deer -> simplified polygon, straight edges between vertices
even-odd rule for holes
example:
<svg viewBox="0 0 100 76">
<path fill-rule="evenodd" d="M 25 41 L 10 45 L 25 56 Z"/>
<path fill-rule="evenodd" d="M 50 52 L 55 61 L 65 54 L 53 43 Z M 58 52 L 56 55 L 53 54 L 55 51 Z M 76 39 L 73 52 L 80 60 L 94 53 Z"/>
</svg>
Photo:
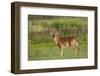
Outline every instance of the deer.
<svg viewBox="0 0 100 76">
<path fill-rule="evenodd" d="M 49 30 L 50 33 L 54 41 L 61 50 L 60 55 L 61 56 L 63 56 L 63 49 L 66 47 L 71 47 L 75 49 L 75 54 L 76 56 L 79 49 L 79 45 L 78 44 L 76 35 L 69 36 L 65 37 L 64 35 L 64 37 L 60 36 L 58 31 L 54 30 Z"/>
</svg>

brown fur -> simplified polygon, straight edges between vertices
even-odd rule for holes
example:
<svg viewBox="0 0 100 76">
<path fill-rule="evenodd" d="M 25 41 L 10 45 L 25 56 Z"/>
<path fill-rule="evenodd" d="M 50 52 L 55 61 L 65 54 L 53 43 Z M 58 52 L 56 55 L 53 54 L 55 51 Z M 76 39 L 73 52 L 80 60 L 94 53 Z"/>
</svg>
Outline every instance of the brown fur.
<svg viewBox="0 0 100 76">
<path fill-rule="evenodd" d="M 77 37 L 75 36 L 61 37 L 60 37 L 58 32 L 56 31 L 51 31 L 52 36 L 55 42 L 61 50 L 61 57 L 63 54 L 63 48 L 67 47 L 71 47 L 77 50 L 79 49 L 78 46 Z M 77 54 L 75 50 L 75 56 Z"/>
</svg>

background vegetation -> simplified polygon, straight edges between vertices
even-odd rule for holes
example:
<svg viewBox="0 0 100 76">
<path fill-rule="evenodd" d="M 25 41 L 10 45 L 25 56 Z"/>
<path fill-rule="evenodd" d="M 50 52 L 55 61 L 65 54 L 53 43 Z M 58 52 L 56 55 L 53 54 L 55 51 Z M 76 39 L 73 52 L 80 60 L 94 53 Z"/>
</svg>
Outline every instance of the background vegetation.
<svg viewBox="0 0 100 76">
<path fill-rule="evenodd" d="M 43 60 L 50 59 L 48 60 L 53 59 L 64 59 L 64 58 L 68 59 L 83 58 L 87 58 L 87 36 L 88 32 L 87 27 L 88 23 L 87 22 L 87 18 L 85 17 L 69 17 L 65 16 L 67 17 L 53 16 L 45 16 L 33 15 L 29 15 L 28 18 L 28 59 L 31 60 Z M 51 29 L 55 29 L 60 32 L 60 36 L 71 36 L 74 32 L 77 35 L 78 39 L 78 41 L 80 49 L 78 55 L 75 56 L 74 53 L 75 50 L 69 47 L 70 48 L 65 48 L 64 50 L 64 54 L 61 58 L 60 54 L 60 50 L 56 44 L 54 43 L 53 39 L 50 35 L 49 30 L 48 32 L 49 27 Z"/>
</svg>

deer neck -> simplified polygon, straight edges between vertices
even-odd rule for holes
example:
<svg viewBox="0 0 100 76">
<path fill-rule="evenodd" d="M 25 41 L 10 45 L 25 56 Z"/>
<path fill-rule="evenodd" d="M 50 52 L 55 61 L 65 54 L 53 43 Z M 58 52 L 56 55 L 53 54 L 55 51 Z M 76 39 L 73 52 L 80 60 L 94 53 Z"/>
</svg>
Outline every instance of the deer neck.
<svg viewBox="0 0 100 76">
<path fill-rule="evenodd" d="M 59 37 L 54 37 L 54 42 L 57 44 L 59 40 Z"/>
</svg>

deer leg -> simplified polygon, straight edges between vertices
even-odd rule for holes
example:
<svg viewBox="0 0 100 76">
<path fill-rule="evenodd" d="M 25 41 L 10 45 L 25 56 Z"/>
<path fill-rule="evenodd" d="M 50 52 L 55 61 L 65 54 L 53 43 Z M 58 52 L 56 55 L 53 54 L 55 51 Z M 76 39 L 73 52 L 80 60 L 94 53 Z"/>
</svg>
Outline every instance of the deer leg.
<svg viewBox="0 0 100 76">
<path fill-rule="evenodd" d="M 75 48 L 75 57 L 78 53 L 78 50 L 79 49 Z"/>
<path fill-rule="evenodd" d="M 61 56 L 63 56 L 63 48 L 61 48 Z"/>
<path fill-rule="evenodd" d="M 75 51 L 75 55 L 77 55 L 79 51 L 79 47 L 77 42 L 76 44 Z"/>
<path fill-rule="evenodd" d="M 77 54 L 80 55 L 80 48 L 78 47 L 76 47 L 76 56 Z"/>
</svg>

